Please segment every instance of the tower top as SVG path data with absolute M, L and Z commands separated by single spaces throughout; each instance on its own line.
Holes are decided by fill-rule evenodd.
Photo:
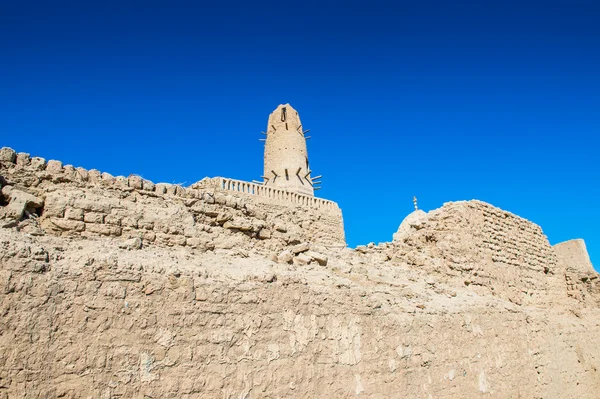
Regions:
M 285 129 L 285 124 L 287 124 L 288 128 L 293 125 L 296 127 L 301 126 L 299 115 L 297 111 L 289 104 L 281 104 L 270 114 L 269 119 L 269 124 L 272 124 L 277 127 L 280 126 Z
M 291 192 L 314 196 L 313 181 L 309 164 L 306 143 L 305 131 L 302 126 L 298 112 L 289 104 L 280 104 L 269 116 L 266 133 L 267 137 L 265 141 L 263 184 Z

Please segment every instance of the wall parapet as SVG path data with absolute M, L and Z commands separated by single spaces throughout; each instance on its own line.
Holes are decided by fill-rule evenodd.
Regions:
M 213 178 L 204 178 L 190 187 L 195 188 L 211 188 L 224 191 L 230 191 L 241 194 L 245 194 L 250 196 L 266 198 L 270 200 L 288 203 L 320 210 L 339 210 L 338 204 L 333 201 L 290 192 L 284 190 L 245 181 L 220 177 Z
M 0 149 L 0 162 L 22 168 L 27 168 L 33 171 L 44 171 L 53 177 L 53 182 L 70 181 L 82 183 L 99 184 L 109 187 L 128 190 L 133 189 L 185 197 L 197 197 L 200 193 L 195 193 L 194 190 L 215 190 L 244 195 L 256 199 L 264 199 L 263 202 L 286 206 L 295 205 L 317 210 L 327 213 L 331 212 L 335 214 L 342 213 L 336 202 L 320 198 L 289 192 L 284 190 L 235 179 L 220 177 L 211 178 L 207 177 L 187 187 L 168 183 L 154 183 L 137 175 L 123 176 L 114 176 L 106 172 L 101 172 L 94 169 L 89 170 L 79 167 L 75 168 L 71 165 L 65 165 L 61 162 L 56 160 L 48 160 L 38 157 L 32 157 L 27 153 L 16 153 L 12 148 L 4 147 Z
M 59 161 L 33 157 L 26 153 L 17 153 L 9 148 L 0 148 L 0 225 L 5 225 L 1 221 L 10 219 L 10 224 L 23 222 L 36 234 L 46 232 L 59 235 L 105 236 L 142 239 L 147 242 L 169 245 L 182 245 L 206 249 L 213 248 L 230 249 L 232 245 L 265 253 L 281 250 L 288 245 L 311 241 L 320 245 L 345 244 L 341 210 L 334 202 L 295 194 L 246 182 L 223 178 L 207 178 L 189 187 L 166 183 L 154 183 L 138 175 L 114 176 L 110 173 L 64 165 Z M 22 210 L 18 215 L 13 209 Z

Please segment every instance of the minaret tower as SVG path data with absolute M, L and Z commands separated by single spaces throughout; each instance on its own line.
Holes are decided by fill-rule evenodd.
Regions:
M 299 194 L 314 196 L 313 181 L 308 160 L 305 134 L 308 130 L 304 131 L 297 111 L 288 104 L 278 106 L 270 115 L 268 123 L 265 144 L 263 185 L 276 188 Z

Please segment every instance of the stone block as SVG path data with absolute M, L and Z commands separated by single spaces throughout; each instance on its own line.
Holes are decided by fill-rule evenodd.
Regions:
M 114 185 L 119 188 L 122 189 L 128 189 L 129 187 L 128 179 L 124 176 L 116 176 L 114 179 Z
M 158 233 L 162 233 L 167 234 L 169 231 L 169 227 L 167 223 L 163 221 L 155 221 L 153 230 Z
M 87 212 L 92 212 L 109 213 L 111 209 L 110 206 L 97 201 L 93 201 L 88 199 L 83 198 L 79 198 L 74 200 L 74 207 L 82 209 Z
M 264 222 L 260 220 L 256 220 L 253 218 L 246 215 L 248 217 L 252 224 L 253 228 L 254 231 L 258 232 L 262 229 L 265 228 L 265 224 Z
M 308 251 L 303 254 L 313 259 L 322 266 L 326 266 L 328 261 L 328 257 L 327 256 L 317 252 L 313 251 Z
M 86 212 L 84 215 L 84 221 L 87 223 L 93 223 L 100 224 L 104 223 L 104 216 L 106 216 L 102 213 L 96 212 Z
M 167 223 L 166 225 L 165 223 L 165 231 L 170 234 L 177 235 L 184 235 L 184 229 L 182 226 L 176 225 L 171 225 Z
M 191 237 L 186 239 L 186 245 L 192 247 L 190 248 L 198 249 L 206 251 L 207 250 L 211 250 L 215 248 L 215 245 L 208 238 L 196 237 Z
M 82 209 L 78 208 L 67 208 L 65 211 L 64 218 L 66 219 L 80 221 L 84 220 L 84 212 Z
M 63 166 L 62 162 L 57 160 L 49 160 L 46 165 L 46 171 L 53 174 L 58 174 L 62 172 Z
M 257 237 L 260 239 L 264 240 L 266 239 L 270 239 L 272 235 L 270 230 L 264 228 L 260 230 L 259 231 Z
M 44 210 L 44 216 L 55 217 L 63 218 L 64 214 L 67 204 L 67 198 L 63 195 L 58 194 L 60 193 L 52 193 L 46 196 Z
M 241 221 L 237 221 L 233 220 L 235 221 L 228 221 L 223 224 L 223 227 L 227 229 L 245 231 L 251 231 L 252 229 L 252 224 L 248 222 Z
M 20 220 L 28 209 L 32 211 L 37 208 L 39 208 L 44 204 L 43 200 L 33 195 L 14 188 L 11 186 L 4 186 L 0 191 L 3 198 L 8 201 L 8 205 L 3 208 L 1 208 L 5 217 L 11 220 Z
M 85 230 L 86 226 L 84 222 L 80 221 L 71 220 L 58 218 L 50 218 L 49 220 L 52 225 L 61 230 L 66 231 L 72 231 L 81 232 Z
M 179 235 L 173 235 L 169 237 L 168 242 L 169 245 L 174 245 L 185 246 L 187 240 L 185 236 Z
M 119 216 L 110 214 L 105 216 L 104 221 L 107 225 L 108 224 L 116 226 L 121 226 L 121 224 L 122 218 Z
M 194 237 L 190 237 L 186 239 L 186 245 L 191 247 L 193 248 L 197 248 L 203 244 L 204 240 L 199 239 L 201 238 Z
M 286 226 L 282 223 L 281 222 L 277 222 L 274 227 L 276 231 L 283 232 L 281 233 L 286 233 L 287 231 L 287 226 Z
M 76 178 L 79 180 L 83 181 L 87 181 L 88 179 L 88 171 L 85 169 L 81 167 L 77 167 L 76 170 Z
M 233 217 L 233 216 L 230 212 L 226 211 L 219 213 L 216 218 L 217 223 L 222 224 L 232 219 Z
M 121 227 L 112 225 L 104 224 L 91 224 L 85 223 L 85 231 L 108 236 L 120 236 L 122 232 Z
M 187 237 L 193 237 L 197 235 L 198 231 L 201 231 L 201 226 L 191 225 L 187 225 L 183 227 L 183 235 Z
M 75 169 L 73 165 L 65 165 L 63 168 L 63 174 L 70 179 L 74 179 L 77 177 Z
M 97 183 L 101 182 L 102 178 L 101 172 L 95 169 L 92 169 L 88 171 L 88 180 L 92 183 Z
M 138 228 L 148 230 L 153 230 L 154 228 L 154 221 L 141 218 L 143 219 L 138 220 Z
M 30 164 L 31 160 L 30 154 L 22 152 L 20 153 L 18 153 L 16 159 L 16 163 L 17 165 L 22 167 L 27 166 Z
M 170 184 L 164 183 L 157 183 L 155 186 L 155 192 L 159 194 L 166 194 L 167 190 L 167 186 L 170 186 Z
M 216 192 L 214 195 L 214 199 L 215 203 L 221 205 L 225 205 L 226 203 L 226 197 L 223 193 L 219 192 Z
M 210 193 L 205 192 L 205 193 L 202 194 L 202 198 L 204 202 L 209 204 L 213 204 L 215 203 L 215 199 L 213 195 Z
M 143 180 L 141 176 L 137 175 L 131 175 L 126 179 L 128 179 L 128 183 L 129 187 L 134 188 L 132 189 L 142 190 L 143 186 Z
M 16 158 L 17 156 L 15 151 L 11 148 L 7 147 L 4 147 L 0 149 L 0 162 L 14 163 L 16 162 Z
M 312 258 L 302 253 L 293 258 L 293 264 L 302 266 L 304 265 L 308 265 L 312 260 Z
M 231 195 L 226 195 L 225 200 L 226 200 L 225 205 L 231 208 L 235 208 L 237 203 L 236 200 L 236 198 Z
M 148 180 L 144 179 L 142 183 L 142 189 L 145 191 L 155 191 L 155 184 L 152 182 Z
M 101 180 L 103 184 L 108 185 L 114 185 L 115 181 L 115 177 L 109 173 L 105 172 L 104 171 L 101 175 Z
M 138 220 L 136 217 L 126 216 L 122 218 L 121 224 L 122 226 L 137 229 L 138 227 Z
M 30 163 L 34 170 L 36 170 L 40 171 L 45 169 L 46 165 L 46 161 L 44 158 L 38 157 L 32 157 Z
M 141 249 L 142 247 L 142 239 L 138 237 L 133 237 L 119 244 L 119 248 L 131 250 Z
M 290 248 L 289 249 L 293 254 L 297 254 L 308 251 L 310 248 L 309 243 L 305 242 L 293 246 Z
M 285 250 L 281 252 L 280 252 L 277 258 L 278 263 L 291 263 L 293 259 L 293 255 L 289 250 Z
M 142 239 L 145 241 L 150 242 L 154 242 L 156 238 L 156 234 L 152 231 L 144 231 L 142 234 Z
M 165 245 L 169 244 L 169 240 L 170 236 L 167 234 L 159 232 L 155 233 L 155 242 L 158 244 Z
M 15 188 L 11 186 L 4 186 L 0 191 L 3 197 L 7 199 L 10 202 L 14 201 L 19 200 L 25 203 L 27 207 L 38 208 L 43 206 L 44 200 L 33 195 L 23 191 Z
M 166 186 L 166 194 L 175 196 L 177 193 L 178 186 L 171 184 Z

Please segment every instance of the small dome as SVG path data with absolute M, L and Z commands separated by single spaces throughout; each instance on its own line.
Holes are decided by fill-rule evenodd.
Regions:
M 401 223 L 397 231 L 393 236 L 393 241 L 399 241 L 403 237 L 409 233 L 414 229 L 413 225 L 418 225 L 421 221 L 427 217 L 427 213 L 420 209 L 414 211 L 405 217 Z

